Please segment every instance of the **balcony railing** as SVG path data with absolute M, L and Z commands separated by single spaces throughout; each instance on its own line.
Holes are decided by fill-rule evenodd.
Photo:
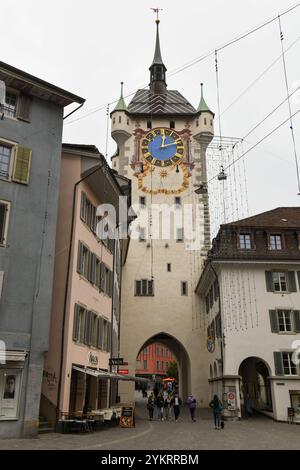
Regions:
M 0 116 L 2 117 L 4 116 L 12 118 L 16 117 L 16 108 L 12 106 L 1 104 L 0 105 Z

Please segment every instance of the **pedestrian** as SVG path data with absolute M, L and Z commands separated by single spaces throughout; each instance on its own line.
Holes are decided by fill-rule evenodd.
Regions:
M 189 408 L 192 421 L 194 422 L 196 421 L 195 416 L 195 412 L 197 401 L 196 403 L 196 399 L 191 393 L 188 397 L 187 403 Z
M 175 418 L 175 422 L 178 422 L 178 418 L 180 413 L 180 407 L 182 403 L 182 401 L 180 397 L 179 396 L 178 392 L 176 391 L 173 396 L 172 400 L 171 401 L 171 406 L 173 406 L 174 414 Z
M 147 405 L 149 416 L 149 420 L 151 421 L 153 420 L 153 416 L 155 404 L 155 398 L 153 393 L 152 391 L 148 399 Z
M 164 404 L 164 400 L 162 392 L 160 392 L 157 397 L 156 402 L 157 407 L 158 411 L 158 420 L 159 418 L 162 422 L 163 420 L 163 416 Z
M 253 412 L 252 409 L 252 401 L 250 396 L 249 393 L 247 393 L 245 399 L 245 404 L 246 416 L 247 418 L 252 417 Z
M 154 395 L 156 401 L 159 393 L 159 390 L 157 386 L 158 385 L 155 385 L 154 390 Z
M 170 414 L 171 402 L 171 395 L 169 394 L 166 398 L 164 402 L 164 405 L 165 419 L 167 422 L 170 418 Z
M 221 415 L 223 408 L 222 404 L 220 400 L 216 394 L 215 394 L 212 401 L 209 404 L 209 406 L 213 409 L 213 413 L 214 419 L 215 429 L 220 429 Z

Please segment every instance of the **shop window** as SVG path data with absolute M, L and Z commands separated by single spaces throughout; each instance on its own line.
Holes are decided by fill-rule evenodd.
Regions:
M 12 369 L 9 368 L 5 369 L 0 369 L 0 420 L 13 419 L 18 417 L 21 384 L 21 380 L 22 370 L 16 369 Z

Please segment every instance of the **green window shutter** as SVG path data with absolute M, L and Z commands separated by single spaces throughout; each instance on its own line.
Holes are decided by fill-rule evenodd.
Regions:
M 298 281 L 298 285 L 300 291 L 300 271 L 298 271 L 297 273 Z
M 31 118 L 32 98 L 31 96 L 23 93 L 21 93 L 18 98 L 17 111 L 17 118 L 25 121 L 30 122 Z
M 113 293 L 113 273 L 114 272 L 110 271 L 110 286 L 109 291 L 109 295 L 112 299 Z
M 136 281 L 135 282 L 135 294 L 137 295 L 141 295 L 141 282 L 142 281 L 138 280 Z
M 80 307 L 78 304 L 75 304 L 74 311 L 73 329 L 73 340 L 76 341 L 79 339 L 78 336 L 79 319 L 79 315 Z
M 274 291 L 273 278 L 273 273 L 270 271 L 265 271 L 266 284 L 267 292 L 272 292 Z
M 84 344 L 89 345 L 90 345 L 90 315 L 92 313 L 88 310 L 86 310 L 85 313 L 85 322 L 84 339 Z
M 293 271 L 288 271 L 288 288 L 289 292 L 296 292 L 297 290 L 296 285 L 295 272 Z
M 29 179 L 31 162 L 32 154 L 32 150 L 18 145 L 16 149 L 13 168 L 12 179 L 15 183 L 16 182 L 23 184 L 29 184 Z
M 279 327 L 278 314 L 277 310 L 269 310 L 270 322 L 271 328 L 271 332 L 278 333 L 279 331 Z
M 274 357 L 275 371 L 275 375 L 282 376 L 284 375 L 284 371 L 282 353 L 280 352 L 274 352 Z
M 294 330 L 296 333 L 300 333 L 300 311 L 298 310 L 294 310 L 293 315 L 294 313 Z
M 77 265 L 77 272 L 80 274 L 82 274 L 83 270 L 83 245 L 79 240 L 78 244 L 78 248 Z

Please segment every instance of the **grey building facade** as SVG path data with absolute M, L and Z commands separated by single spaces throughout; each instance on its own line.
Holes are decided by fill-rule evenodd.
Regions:
M 83 105 L 84 99 L 8 65 L 0 62 L 0 81 L 5 84 L 5 93 L 1 93 L 0 114 L 0 353 L 0 437 L 31 436 L 37 434 L 39 408 L 44 359 L 48 346 L 49 327 L 51 308 L 52 286 L 61 151 L 63 116 L 64 107 L 74 102 Z

